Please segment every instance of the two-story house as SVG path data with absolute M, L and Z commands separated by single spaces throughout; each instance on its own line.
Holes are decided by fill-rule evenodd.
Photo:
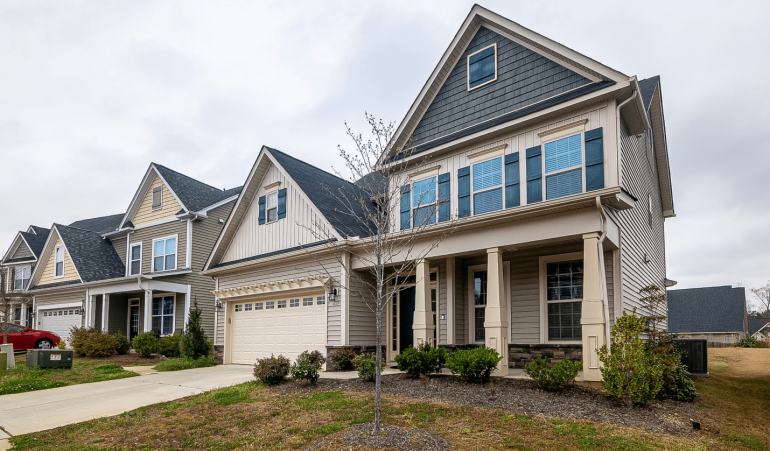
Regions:
M 50 229 L 30 225 L 25 232 L 19 231 L 0 262 L 0 268 L 3 272 L 3 279 L 6 283 L 6 298 L 10 304 L 9 313 L 9 322 L 31 327 L 33 315 L 32 297 L 26 293 L 31 274 L 39 258 Z M 0 319 L 3 319 L 4 312 L 0 311 Z
M 209 338 L 214 336 L 214 281 L 198 274 L 210 252 L 241 188 L 226 190 L 218 189 L 153 162 L 146 172 L 127 210 L 123 213 L 75 222 L 69 225 L 53 224 L 43 247 L 39 263 L 32 272 L 27 293 L 33 297 L 38 328 L 52 331 L 66 338 L 72 326 L 94 326 L 111 333 L 119 332 L 131 338 L 140 332 L 152 331 L 161 336 L 177 333 L 185 328 L 193 301 L 202 309 L 202 323 Z
M 606 343 L 615 318 L 639 305 L 640 289 L 651 284 L 666 286 L 664 220 L 674 216 L 660 78 L 637 80 L 479 6 L 474 6 L 395 132 L 391 149 L 414 146 L 410 156 L 397 162 L 411 179 L 393 216 L 395 228 L 411 229 L 417 220 L 430 222 L 426 233 L 438 233 L 450 226 L 454 232 L 417 264 L 412 285 L 398 291 L 388 307 L 385 342 L 388 362 L 408 346 L 427 341 L 443 346 L 484 345 L 497 349 L 504 357 L 496 374 L 506 375 L 509 367 L 521 367 L 535 355 L 583 359 L 583 380 L 601 380 L 597 350 Z M 218 314 L 216 344 L 226 363 L 252 364 L 255 358 L 280 353 L 292 357 L 307 349 L 325 352 L 339 346 L 359 347 L 375 345 L 375 320 L 366 293 L 354 285 L 369 273 L 364 261 L 351 254 L 338 259 L 309 230 L 324 230 L 340 244 L 354 249 L 367 234 L 340 211 L 329 191 L 355 189 L 354 185 L 271 148 L 263 147 L 203 272 L 215 278 L 217 299 L 224 306 Z M 391 155 L 383 155 L 381 165 L 392 164 Z

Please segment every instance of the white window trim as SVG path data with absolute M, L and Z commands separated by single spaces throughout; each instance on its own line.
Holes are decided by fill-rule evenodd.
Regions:
M 31 274 L 32 270 L 31 265 L 25 265 L 21 266 L 14 267 L 14 276 L 13 281 L 9 280 L 12 284 L 13 291 L 25 290 L 27 287 L 31 278 Z M 17 276 L 21 270 L 23 276 L 23 270 L 25 269 L 29 271 L 28 277 L 26 279 L 22 278 L 22 288 L 16 288 L 16 284 Z M 23 282 L 26 280 L 26 283 Z
M 584 260 L 583 252 L 569 253 L 545 256 L 539 258 L 540 313 L 540 344 L 582 344 L 582 340 L 548 340 L 548 326 L 547 303 L 547 264 L 550 263 L 580 260 Z M 571 300 L 563 302 L 582 302 L 582 299 L 578 300 Z M 582 316 L 582 304 L 581 306 L 581 318 Z
M 54 255 L 54 264 L 53 279 L 59 279 L 65 276 L 66 249 L 63 244 L 55 246 Z M 56 260 L 57 253 L 59 249 L 62 249 L 62 275 L 57 275 L 56 272 L 57 261 Z
M 278 190 L 273 190 L 265 194 L 265 224 L 270 224 L 278 222 L 279 218 L 278 217 L 279 199 Z M 276 206 L 268 209 L 268 197 L 275 194 L 276 198 Z M 276 219 L 272 221 L 269 220 L 269 210 L 274 208 L 276 211 Z
M 424 174 L 419 178 L 412 180 L 410 188 L 410 201 L 411 219 L 412 223 L 410 228 L 417 227 L 414 223 L 415 213 L 418 208 L 422 208 L 432 206 L 434 207 L 435 222 L 422 225 L 423 227 L 439 223 L 438 222 L 438 199 L 439 195 L 438 190 L 438 176 L 437 174 L 438 170 L 436 170 L 436 174 L 431 173 L 429 174 Z M 417 183 L 430 179 L 430 178 L 434 178 L 434 200 L 432 203 L 422 204 L 418 206 L 413 205 L 415 201 L 414 199 L 415 195 L 414 186 Z
M 143 253 L 143 249 L 142 242 L 137 243 L 132 243 L 129 245 L 128 262 L 128 276 L 137 275 L 141 275 L 142 273 Z M 131 264 L 134 260 L 131 259 L 131 250 L 135 247 L 139 247 L 140 250 L 139 255 L 139 274 L 131 274 Z
M 484 193 L 492 190 L 501 189 L 501 206 L 500 210 L 494 210 L 497 211 L 501 211 L 505 209 L 505 166 L 504 155 L 496 153 L 487 158 L 474 161 L 470 164 L 470 178 L 470 186 L 471 208 L 472 216 L 476 216 L 495 212 L 490 212 L 477 214 L 475 210 L 475 198 L 476 194 Z M 499 158 L 501 159 L 501 184 L 496 186 L 477 191 L 473 190 L 474 172 L 475 174 L 474 165 L 493 160 Z
M 479 50 L 468 55 L 466 59 L 466 87 L 468 92 L 473 91 L 494 82 L 498 79 L 498 59 L 496 42 Z M 470 87 L 470 58 L 474 55 L 488 49 L 488 48 L 494 47 L 494 61 L 495 65 L 494 74 L 494 78 L 488 81 L 474 87 Z
M 172 271 L 177 269 L 179 265 L 179 245 L 178 234 L 153 239 L 152 244 L 152 257 L 151 266 L 152 272 L 161 272 Z M 172 238 L 176 238 L 176 247 L 177 247 L 175 255 L 175 267 L 170 269 L 164 267 L 163 271 L 156 271 L 154 264 L 156 255 L 154 254 L 155 248 L 155 243 L 159 241 L 164 241 Z M 166 255 L 172 255 L 170 254 L 163 254 Z M 165 266 L 165 259 L 164 264 Z
M 468 311 L 469 317 L 468 326 L 468 343 L 475 344 L 485 344 L 485 341 L 475 341 L 475 304 L 472 300 L 474 299 L 475 289 L 473 273 L 476 271 L 488 271 L 488 264 L 481 264 L 468 267 Z M 509 344 L 511 341 L 511 295 L 510 270 L 510 261 L 503 261 L 503 267 L 505 291 L 506 311 L 508 327 L 507 330 Z
M 156 211 L 162 209 L 163 203 L 163 186 L 162 184 L 160 185 L 156 185 L 152 187 L 150 192 L 151 194 L 151 209 L 152 211 Z M 156 205 L 155 207 L 153 202 L 154 192 L 156 188 L 160 188 L 160 202 L 156 208 Z
M 585 143 L 585 126 L 583 125 L 582 129 L 570 129 L 570 133 L 558 134 L 552 136 L 548 136 L 547 139 L 541 141 L 541 164 L 543 201 L 555 199 L 548 199 L 547 186 L 547 178 L 556 175 L 581 169 L 581 193 L 586 193 L 586 166 Z M 545 145 L 549 143 L 573 136 L 580 135 L 581 155 L 581 165 L 568 168 L 555 171 L 550 173 L 546 173 L 546 160 Z
M 153 293 L 152 298 L 152 303 L 157 298 L 162 298 L 170 296 L 174 298 L 173 306 L 172 321 L 172 329 L 171 333 L 167 334 L 160 334 L 161 337 L 172 335 L 176 329 L 176 321 L 177 305 L 176 307 L 177 300 L 176 293 L 161 293 L 159 294 Z M 158 316 L 163 317 L 168 315 L 162 315 L 162 304 L 161 307 L 161 315 L 152 315 L 152 304 L 150 307 L 150 330 L 152 330 L 152 318 Z M 161 322 L 161 330 L 162 328 L 162 320 Z
M 394 303 L 389 301 L 386 310 L 386 353 L 385 357 L 388 362 L 393 362 L 395 357 L 400 353 L 400 328 L 396 341 L 396 346 L 397 350 L 392 350 L 393 330 L 393 313 Z M 439 286 L 440 276 L 439 267 L 429 269 L 429 277 L 428 282 L 431 290 L 436 288 L 437 300 L 437 319 L 434 324 L 437 340 L 441 339 L 438 331 L 440 316 L 440 291 Z M 396 302 L 396 321 L 400 323 L 400 310 L 401 302 L 400 297 L 400 292 L 393 293 L 393 286 L 389 285 L 386 289 L 387 295 L 392 297 Z M 431 273 L 436 273 L 436 281 L 431 283 L 430 278 Z M 401 288 L 416 286 L 416 283 L 402 284 Z M 416 276 L 416 271 L 412 271 L 411 273 L 403 277 Z

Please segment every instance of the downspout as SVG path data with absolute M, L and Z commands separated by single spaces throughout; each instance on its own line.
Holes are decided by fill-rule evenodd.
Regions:
M 601 199 L 598 195 L 595 199 L 597 208 L 600 214 L 601 222 L 601 234 L 597 244 L 599 257 L 599 269 L 601 288 L 601 293 L 605 317 L 605 331 L 608 348 L 609 348 L 610 336 L 610 320 L 607 295 L 607 289 L 605 265 L 603 247 L 603 242 L 605 239 L 607 234 L 606 227 L 607 220 L 606 213 L 601 203 Z
M 638 94 L 638 90 L 634 90 L 633 94 L 626 100 L 619 104 L 616 108 L 616 131 L 617 151 L 619 157 L 617 163 L 617 169 L 618 185 L 622 185 L 621 173 L 622 157 L 621 147 L 620 128 L 620 111 L 622 107 L 631 101 L 635 99 Z

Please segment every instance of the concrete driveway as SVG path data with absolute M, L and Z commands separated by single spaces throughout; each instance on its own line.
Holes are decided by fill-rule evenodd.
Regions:
M 112 416 L 144 406 L 169 401 L 219 388 L 254 380 L 252 365 L 221 365 L 214 367 L 153 374 L 118 380 L 84 384 L 25 393 L 0 396 L 0 451 L 7 445 L 7 434 L 12 436 L 45 430 L 98 418 Z

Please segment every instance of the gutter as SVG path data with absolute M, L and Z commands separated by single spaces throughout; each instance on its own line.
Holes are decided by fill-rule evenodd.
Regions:
M 622 187 L 622 176 L 621 171 L 622 161 L 620 130 L 620 112 L 621 108 L 631 101 L 635 99 L 638 94 L 638 90 L 634 89 L 633 95 L 621 103 L 616 107 L 616 141 L 618 156 L 619 156 L 618 161 L 617 167 L 618 185 Z
M 601 202 L 601 198 L 597 195 L 596 200 L 596 205 L 601 218 L 601 234 L 597 244 L 599 256 L 599 263 L 600 279 L 602 287 L 601 292 L 602 299 L 606 321 L 605 322 L 605 331 L 607 343 L 609 345 L 610 337 L 610 322 L 607 291 L 606 291 L 607 287 L 605 265 L 603 247 L 603 243 L 607 234 L 606 228 L 607 218 L 604 208 Z

